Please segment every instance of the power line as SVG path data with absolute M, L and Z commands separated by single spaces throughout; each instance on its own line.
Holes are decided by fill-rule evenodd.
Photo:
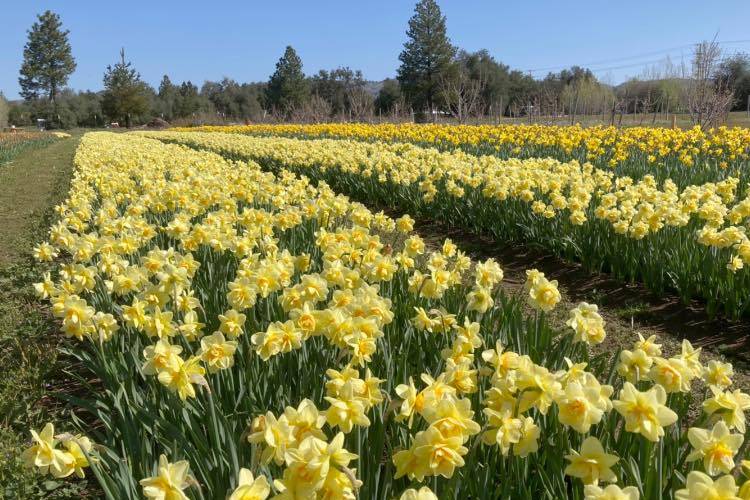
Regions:
M 647 65 L 660 63 L 666 61 L 664 60 L 670 56 L 668 54 L 667 56 L 657 59 L 635 63 L 607 67 L 601 68 L 595 68 L 591 69 L 592 72 L 611 71 L 609 70 L 624 69 L 634 67 L 648 66 Z
M 666 58 L 661 58 L 648 61 L 639 62 L 639 63 L 630 64 L 608 67 L 591 69 L 592 72 L 595 73 L 612 70 L 629 68 L 630 67 L 639 67 L 646 66 L 650 64 L 656 64 L 664 62 Z M 720 63 L 721 62 L 727 61 L 730 57 L 724 57 L 720 59 Z
M 644 53 L 638 55 L 597 61 L 581 64 L 578 66 L 593 66 L 601 64 L 605 64 L 627 60 L 629 60 L 656 55 L 694 46 L 694 44 L 688 44 L 690 45 L 685 45 L 662 50 Z M 559 65 L 557 66 L 553 66 L 527 70 L 524 72 L 535 72 L 569 68 L 572 65 Z
M 657 60 L 642 62 L 620 66 L 605 68 L 592 69 L 592 71 L 599 71 L 615 69 L 621 69 L 625 67 L 632 67 L 660 62 L 675 51 L 694 47 L 698 44 L 693 43 L 660 50 L 647 52 L 636 55 L 623 57 L 606 59 L 577 65 L 582 67 L 597 66 L 603 64 L 607 64 L 653 56 L 663 54 L 663 57 Z M 540 72 L 566 69 L 573 65 L 559 65 L 554 66 L 525 70 L 524 73 L 536 73 Z M 744 40 L 732 40 L 716 42 L 721 45 L 737 44 L 746 43 L 750 43 L 750 39 Z

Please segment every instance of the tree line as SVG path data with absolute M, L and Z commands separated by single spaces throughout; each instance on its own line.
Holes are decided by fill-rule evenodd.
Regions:
M 361 71 L 344 66 L 305 75 L 302 61 L 294 48 L 288 45 L 267 82 L 240 83 L 228 78 L 199 85 L 190 81 L 174 82 L 165 74 L 157 89 L 145 83 L 122 49 L 116 63 L 105 68 L 102 91 L 74 91 L 67 87 L 68 78 L 77 69 L 67 34 L 58 15 L 50 11 L 41 14 L 29 30 L 19 80 L 23 101 L 9 104 L 0 96 L 0 124 L 30 125 L 40 118 L 52 127 L 101 127 L 115 122 L 123 126 L 164 122 L 181 124 L 274 121 L 318 122 L 322 121 L 431 120 L 448 117 L 462 123 L 472 119 L 491 120 L 506 117 L 525 117 L 535 119 L 567 117 L 572 124 L 580 116 L 601 115 L 616 123 L 630 113 L 656 117 L 688 112 L 698 125 L 711 125 L 721 120 L 729 110 L 750 109 L 750 59 L 745 53 L 723 58 L 715 42 L 698 44 L 690 68 L 632 80 L 615 87 L 599 81 L 591 70 L 577 66 L 537 78 L 499 62 L 486 50 L 468 52 L 453 45 L 448 35 L 446 19 L 435 0 L 419 0 L 408 23 L 407 40 L 399 57 L 400 65 L 395 76 L 380 82 L 367 81 Z

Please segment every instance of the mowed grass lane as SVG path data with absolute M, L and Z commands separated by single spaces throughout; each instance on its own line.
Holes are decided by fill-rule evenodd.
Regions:
M 70 389 L 65 383 L 62 364 L 57 349 L 63 340 L 55 332 L 50 313 L 34 297 L 32 284 L 39 280 L 41 269 L 34 263 L 31 252 L 35 244 L 43 239 L 52 219 L 53 207 L 64 200 L 68 190 L 73 168 L 73 159 L 80 137 L 79 133 L 70 138 L 57 141 L 45 147 L 27 149 L 10 162 L 0 166 L 0 369 L 2 373 L 0 380 L 0 498 L 75 498 L 87 496 L 88 485 L 85 481 L 72 483 L 50 481 L 22 467 L 18 456 L 29 440 L 28 428 L 40 428 L 48 420 L 55 421 L 63 404 L 56 394 Z

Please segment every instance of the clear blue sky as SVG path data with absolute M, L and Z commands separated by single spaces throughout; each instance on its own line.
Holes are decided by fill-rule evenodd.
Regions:
M 65 27 L 71 31 L 70 40 L 78 66 L 68 85 L 76 89 L 99 90 L 105 66 L 116 61 L 121 46 L 147 82 L 156 86 L 165 72 L 175 81 L 189 80 L 199 84 L 227 76 L 240 81 L 266 81 L 287 44 L 294 46 L 302 58 L 306 74 L 343 65 L 362 70 L 366 78 L 376 81 L 395 74 L 408 20 L 413 10 L 415 0 L 220 1 L 127 0 L 120 2 L 77 0 L 3 0 L 0 10 L 0 90 L 11 99 L 18 98 L 18 73 L 27 31 L 37 14 L 48 8 L 60 14 Z M 718 34 L 718 41 L 750 40 L 750 0 L 636 0 L 624 1 L 525 0 L 438 0 L 447 18 L 449 35 L 455 44 L 468 50 L 487 49 L 500 61 L 522 70 L 590 64 L 598 75 L 615 83 L 642 73 L 646 63 L 671 55 L 674 61 L 689 60 L 690 48 L 684 46 Z M 750 50 L 750 42 L 725 44 L 726 50 Z M 543 77 L 544 70 L 532 74 Z

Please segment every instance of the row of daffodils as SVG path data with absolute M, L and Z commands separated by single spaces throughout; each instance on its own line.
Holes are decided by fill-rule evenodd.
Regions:
M 15 131 L 13 132 L 0 132 L 0 166 L 11 160 L 22 151 L 28 148 L 45 146 L 57 139 L 70 138 L 69 134 L 62 132 L 52 132 L 48 133 L 44 132 Z
M 571 310 L 565 331 L 552 330 L 545 318 L 561 301 L 555 282 L 531 269 L 523 292 L 509 295 L 502 290 L 503 271 L 495 261 L 473 262 L 449 240 L 433 251 L 413 232 L 409 215 L 395 220 L 288 171 L 264 172 L 258 164 L 130 134 L 90 133 L 80 142 L 72 187 L 46 242 L 35 247 L 36 256 L 50 267 L 35 291 L 49 302 L 64 334 L 74 339 L 69 354 L 81 362 L 75 374 L 87 389 L 85 397 L 71 399 L 74 409 L 61 435 L 50 424 L 37 433 L 23 458 L 31 466 L 58 478 L 93 473 L 107 498 L 204 499 L 323 499 L 548 498 L 623 499 L 654 498 L 705 499 L 750 498 L 750 485 L 741 474 L 749 396 L 733 386 L 731 364 L 701 361 L 701 352 L 685 341 L 680 352 L 663 354 L 656 338 L 634 337 L 631 349 L 594 355 L 590 346 L 604 342 L 606 325 L 594 305 L 582 303 Z M 291 143 L 275 142 L 281 154 Z
M 693 183 L 711 178 L 716 180 L 729 174 L 737 175 L 746 170 L 750 156 L 750 129 L 738 127 L 731 128 L 723 127 L 704 131 L 697 127 L 688 130 L 651 127 L 636 127 L 624 128 L 600 126 L 595 127 L 534 125 L 422 125 L 407 123 L 397 124 L 325 123 L 321 124 L 261 124 L 222 127 L 206 126 L 181 130 L 242 133 L 242 134 L 310 138 L 328 138 L 392 142 L 408 142 L 445 149 L 462 149 L 468 152 L 513 157 L 530 158 L 550 156 L 563 161 L 574 159 L 591 162 L 600 167 L 614 168 L 618 173 L 638 176 L 649 173 L 671 177 L 677 182 L 686 179 Z
M 698 297 L 705 301 L 711 314 L 721 310 L 730 317 L 742 317 L 750 305 L 750 275 L 743 267 L 750 258 L 750 241 L 744 228 L 750 214 L 750 193 L 740 194 L 740 181 L 735 178 L 678 188 L 671 180 L 660 183 L 648 175 L 638 181 L 573 161 L 563 163 L 552 159 L 503 160 L 493 156 L 476 156 L 460 151 L 444 152 L 412 145 L 336 140 L 309 140 L 214 133 L 154 133 L 150 136 L 213 151 L 231 158 L 257 161 L 268 169 L 293 169 L 365 202 L 375 203 L 444 222 L 479 233 L 489 234 L 500 242 L 532 243 L 596 271 L 605 270 L 624 280 L 642 282 L 655 291 L 676 290 L 685 301 Z

